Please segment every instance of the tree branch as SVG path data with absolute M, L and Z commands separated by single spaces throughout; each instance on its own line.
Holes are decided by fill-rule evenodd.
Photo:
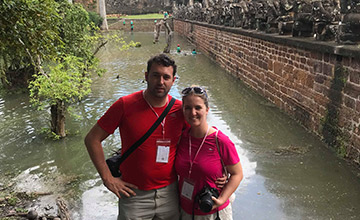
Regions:
M 104 41 L 106 42 L 102 42 L 97 48 L 93 54 L 94 57 L 95 55 L 102 47 L 106 45 L 108 41 Z

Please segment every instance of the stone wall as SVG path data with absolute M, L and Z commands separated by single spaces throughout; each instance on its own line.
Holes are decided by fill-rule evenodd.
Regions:
M 106 0 L 106 8 L 107 14 L 124 14 L 133 15 L 138 14 L 157 13 L 160 11 L 171 11 L 172 9 L 172 1 L 168 0 L 120 0 Z
M 197 22 L 174 20 L 174 27 L 176 32 L 186 37 L 200 50 L 220 65 L 230 73 L 243 81 L 250 87 L 268 99 L 298 121 L 308 129 L 318 135 L 330 146 L 334 147 L 340 155 L 345 157 L 360 166 L 360 49 L 355 46 L 341 46 L 331 43 L 315 41 L 309 38 L 297 38 L 286 36 L 267 34 L 255 31 L 248 31 L 243 29 L 220 26 Z
M 135 32 L 153 32 L 155 27 L 155 19 L 133 19 L 134 33 Z M 131 19 L 125 19 L 125 25 L 123 25 L 123 19 L 108 19 L 108 25 L 110 30 L 116 30 L 131 31 L 130 28 L 130 23 Z M 164 30 L 164 29 L 162 26 L 162 30 Z

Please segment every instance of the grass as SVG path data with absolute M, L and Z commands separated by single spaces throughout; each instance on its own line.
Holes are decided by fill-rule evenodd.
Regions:
M 133 15 L 123 15 L 119 16 L 113 15 L 107 15 L 107 19 L 116 19 L 120 18 L 131 19 L 162 19 L 164 17 L 163 14 L 155 13 L 151 13 L 153 14 L 149 14 Z

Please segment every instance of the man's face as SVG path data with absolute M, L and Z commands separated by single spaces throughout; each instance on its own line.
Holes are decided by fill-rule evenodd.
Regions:
M 172 66 L 166 67 L 162 65 L 156 64 L 158 63 L 153 63 L 151 67 L 150 71 L 145 73 L 145 78 L 147 82 L 147 90 L 149 93 L 151 95 L 158 98 L 162 98 L 166 97 L 173 84 L 175 79 L 173 75 L 173 68 Z

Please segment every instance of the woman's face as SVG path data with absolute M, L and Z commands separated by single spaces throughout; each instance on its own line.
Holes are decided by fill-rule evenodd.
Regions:
M 189 95 L 183 98 L 183 111 L 186 121 L 192 126 L 190 127 L 199 126 L 203 124 L 201 123 L 206 123 L 208 111 L 209 110 L 206 106 L 203 99 L 201 97 L 194 95 Z

